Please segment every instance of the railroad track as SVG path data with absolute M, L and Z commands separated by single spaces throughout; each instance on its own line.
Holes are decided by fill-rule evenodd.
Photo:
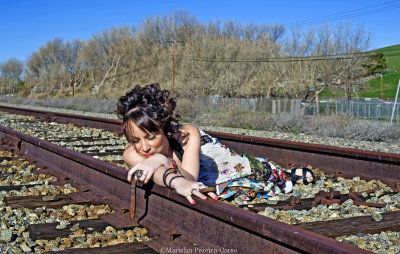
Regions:
M 111 209 L 106 205 L 86 201 L 76 202 L 67 195 L 78 191 L 69 184 L 58 182 L 55 177 L 44 173 L 33 164 L 7 151 L 0 151 L 0 166 L 2 170 L 0 174 L 0 190 L 2 194 L 1 203 L 4 208 L 1 212 L 2 216 L 0 242 L 13 242 L 13 246 L 6 246 L 2 247 L 0 243 L 0 249 L 2 253 L 13 253 L 32 252 L 39 253 L 63 250 L 74 247 L 73 252 L 86 253 L 98 253 L 99 247 L 102 247 L 101 251 L 111 253 L 118 253 L 122 246 L 126 249 L 139 250 L 143 253 L 157 253 L 141 242 L 148 239 L 146 229 L 135 227 L 123 230 L 118 230 L 99 218 L 99 216 L 111 213 Z M 86 247 L 91 249 L 81 249 Z
M 398 212 L 377 212 L 374 219 L 370 214 L 352 219 L 353 225 L 343 219 L 311 225 L 297 220 L 294 226 L 256 214 L 269 212 L 275 206 L 284 211 L 302 208 L 312 210 L 312 206 L 317 200 L 304 199 L 274 204 L 239 204 L 235 207 L 220 201 L 198 199 L 195 206 L 188 205 L 185 199 L 173 191 L 154 185 L 138 185 L 136 192 L 136 217 L 132 220 L 129 215 L 131 192 L 131 186 L 126 180 L 126 173 L 122 166 L 121 154 L 125 144 L 121 140 L 121 121 L 34 110 L 26 110 L 10 107 L 1 107 L 2 111 L 24 115 L 29 115 L 46 122 L 40 122 L 30 117 L 18 120 L 6 117 L 1 120 L 0 133 L 2 147 L 30 161 L 36 161 L 42 172 L 56 176 L 60 183 L 69 183 L 79 191 L 67 195 L 75 202 L 90 202 L 109 205 L 116 212 L 112 214 L 104 214 L 100 218 L 117 229 L 133 227 L 139 224 L 149 230 L 150 241 L 144 243 L 155 250 L 173 253 L 172 251 L 222 251 L 236 253 L 368 253 L 366 250 L 329 238 L 342 235 L 374 233 L 387 230 L 400 231 Z M 366 180 L 362 190 L 348 195 L 337 196 L 334 192 L 320 194 L 320 201 L 334 207 L 334 202 L 365 202 L 360 205 L 375 211 L 382 208 L 373 207 L 373 201 L 368 203 L 364 193 L 371 191 L 371 195 L 377 192 L 369 187 L 378 188 L 386 197 L 396 197 L 399 187 L 400 155 L 391 154 L 268 139 L 210 132 L 222 142 L 237 151 L 266 157 L 284 166 L 298 166 L 311 165 L 315 168 L 321 168 L 336 181 L 341 177 L 357 180 L 357 176 Z M 61 127 L 54 122 L 67 124 L 63 131 L 55 135 L 53 130 Z M 93 128 L 78 129 L 70 124 Z M 343 224 L 352 225 L 341 231 Z M 390 207 L 391 198 L 385 206 Z

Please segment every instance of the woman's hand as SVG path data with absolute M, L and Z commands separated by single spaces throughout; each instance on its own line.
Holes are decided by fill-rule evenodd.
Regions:
M 175 178 L 171 183 L 171 187 L 176 190 L 177 193 L 187 198 L 187 199 L 191 204 L 195 204 L 195 202 L 192 197 L 192 195 L 193 195 L 205 200 L 207 197 L 200 192 L 200 190 L 205 188 L 208 187 L 203 184 L 204 183 L 198 182 L 190 181 L 184 178 Z M 208 195 L 214 199 L 218 199 L 218 198 L 215 193 L 209 192 Z
M 164 166 L 167 168 L 170 167 L 170 160 L 165 156 L 161 154 L 154 154 L 154 155 L 138 163 L 128 171 L 128 176 L 127 178 L 130 183 L 132 179 L 132 178 L 137 171 L 140 170 L 142 171 L 142 175 L 138 178 L 138 180 L 143 181 L 145 184 L 150 180 L 154 173 L 159 167 Z

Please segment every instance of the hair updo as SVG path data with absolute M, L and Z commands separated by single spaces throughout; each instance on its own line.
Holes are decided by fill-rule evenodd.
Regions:
M 116 110 L 119 118 L 122 118 L 123 122 L 125 135 L 128 141 L 132 142 L 132 133 L 127 124 L 130 120 L 131 121 L 142 130 L 148 133 L 153 132 L 163 131 L 166 136 L 170 138 L 173 134 L 178 132 L 178 129 L 180 117 L 173 112 L 176 106 L 176 102 L 174 98 L 170 98 L 170 93 L 166 90 L 161 90 L 159 84 L 151 84 L 143 87 L 137 85 L 129 92 L 120 98 L 116 106 Z

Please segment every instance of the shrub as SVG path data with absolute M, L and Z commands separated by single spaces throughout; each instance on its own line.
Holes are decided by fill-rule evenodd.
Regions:
M 195 122 L 197 118 L 201 118 L 201 110 L 199 109 L 199 105 L 198 105 L 191 100 L 190 99 L 182 98 L 178 98 L 177 101 L 176 113 L 181 116 L 183 122 Z

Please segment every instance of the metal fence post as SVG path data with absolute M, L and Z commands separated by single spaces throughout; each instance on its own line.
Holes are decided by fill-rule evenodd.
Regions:
M 394 104 L 393 109 L 392 115 L 391 118 L 391 124 L 392 122 L 393 118 L 394 114 L 393 116 L 397 102 L 398 95 L 400 86 L 400 78 L 399 80 L 397 90 Z
M 368 116 L 370 119 L 371 115 L 371 102 L 369 102 L 368 105 Z

